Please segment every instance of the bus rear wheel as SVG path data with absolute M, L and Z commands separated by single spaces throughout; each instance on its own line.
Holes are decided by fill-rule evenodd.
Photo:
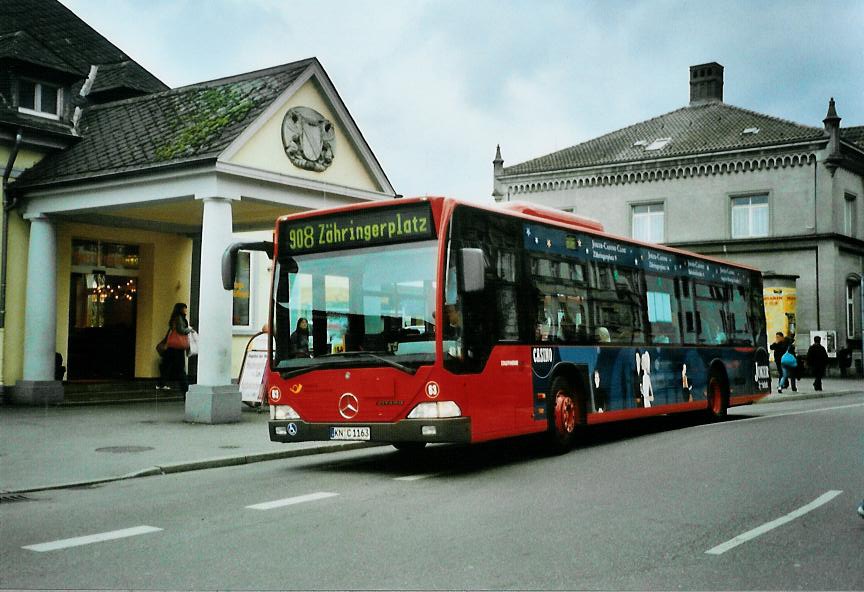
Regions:
M 580 423 L 580 414 L 578 402 L 573 388 L 568 379 L 560 375 L 553 380 L 548 406 L 548 417 L 549 425 L 548 432 L 550 448 L 553 452 L 560 453 L 569 450 L 576 440 L 578 423 Z
M 708 415 L 710 419 L 715 420 L 723 419 L 727 414 L 727 399 L 725 385 L 721 378 L 714 373 L 709 379 L 708 388 Z

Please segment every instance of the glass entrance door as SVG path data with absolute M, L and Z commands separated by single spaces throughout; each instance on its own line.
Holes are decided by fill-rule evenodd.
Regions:
M 90 273 L 71 273 L 70 329 L 67 366 L 69 380 L 102 379 L 106 380 L 129 379 L 134 378 L 137 293 L 137 277 Z

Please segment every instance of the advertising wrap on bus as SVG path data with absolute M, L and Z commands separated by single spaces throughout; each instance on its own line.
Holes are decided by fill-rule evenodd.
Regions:
M 271 332 L 267 389 L 271 410 L 270 433 L 272 441 L 353 440 L 391 442 L 399 448 L 419 448 L 429 442 L 474 442 L 536 432 L 547 432 L 551 446 L 566 450 L 581 425 L 701 408 L 711 417 L 723 416 L 729 406 L 755 401 L 770 391 L 760 272 L 686 252 L 605 235 L 598 224 L 537 207 L 523 210 L 474 206 L 443 198 L 418 198 L 282 217 L 277 221 L 270 326 Z

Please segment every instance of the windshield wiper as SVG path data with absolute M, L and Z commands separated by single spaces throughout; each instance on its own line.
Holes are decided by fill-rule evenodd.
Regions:
M 387 359 L 380 354 L 386 355 L 386 352 L 381 351 L 377 352 L 365 351 L 350 351 L 320 355 L 315 358 L 318 359 L 329 357 L 337 357 L 346 358 L 358 356 L 367 356 L 375 359 L 385 364 L 410 374 L 414 374 L 416 370 L 393 360 Z

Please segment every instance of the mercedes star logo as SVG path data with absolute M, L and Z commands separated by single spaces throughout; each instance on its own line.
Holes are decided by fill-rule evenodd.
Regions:
M 338 408 L 340 415 L 347 419 L 352 419 L 359 412 L 359 402 L 356 396 L 351 393 L 344 393 L 340 398 L 338 404 Z

